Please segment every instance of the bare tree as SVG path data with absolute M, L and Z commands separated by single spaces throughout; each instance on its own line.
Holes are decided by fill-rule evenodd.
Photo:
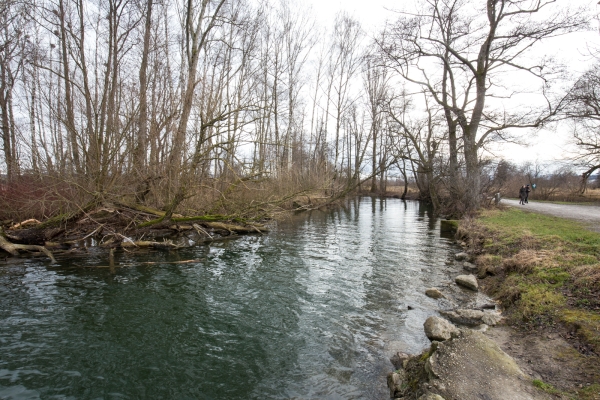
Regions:
M 451 175 L 455 176 L 458 148 L 453 135 L 459 127 L 465 165 L 464 198 L 460 199 L 467 211 L 479 208 L 481 191 L 479 152 L 483 145 L 494 136 L 501 138 L 507 128 L 539 127 L 557 112 L 557 106 L 548 99 L 544 107 L 526 107 L 519 112 L 496 102 L 490 102 L 490 98 L 516 97 L 520 90 L 513 85 L 510 90 L 504 90 L 502 78 L 509 72 L 524 74 L 539 81 L 542 94 L 554 71 L 548 60 L 533 61 L 527 57 L 541 40 L 587 27 L 588 18 L 583 9 L 554 8 L 554 0 L 534 0 L 526 2 L 511 0 L 487 0 L 482 9 L 465 0 L 430 0 L 421 2 L 417 14 L 401 16 L 395 25 L 388 28 L 379 43 L 388 64 L 406 80 L 427 90 L 438 105 L 444 110 L 449 132 L 450 146 Z
M 596 65 L 581 76 L 570 90 L 567 99 L 566 116 L 572 119 L 573 123 L 573 139 L 579 151 L 574 160 L 587 169 L 583 172 L 580 189 L 581 193 L 585 192 L 589 178 L 595 171 L 600 170 L 600 65 Z
M 9 181 L 19 174 L 19 157 L 13 103 L 15 86 L 23 68 L 25 59 L 24 46 L 26 40 L 28 5 L 19 1 L 13 1 L 7 0 L 0 5 L 0 133 L 2 137 L 2 144 L 7 177 Z

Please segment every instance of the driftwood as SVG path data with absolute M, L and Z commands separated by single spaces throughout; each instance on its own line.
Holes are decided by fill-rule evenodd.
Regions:
M 245 226 L 227 223 L 219 222 L 207 222 L 202 224 L 213 229 L 221 230 L 225 230 L 230 232 L 239 233 L 259 233 L 268 232 L 268 228 L 264 226 L 260 225 L 251 225 Z
M 19 256 L 19 250 L 28 251 L 35 251 L 43 253 L 50 258 L 53 263 L 57 263 L 52 253 L 46 248 L 44 246 L 34 245 L 14 244 L 7 240 L 7 239 L 2 228 L 0 228 L 0 248 L 14 256 Z
M 36 219 L 29 219 L 24 221 L 23 221 L 12 226 L 8 229 L 17 229 L 23 227 L 27 225 L 38 225 L 42 223 Z

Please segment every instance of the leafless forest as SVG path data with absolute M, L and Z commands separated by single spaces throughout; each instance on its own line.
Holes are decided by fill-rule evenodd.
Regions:
M 545 39 L 589 28 L 591 17 L 587 11 L 551 1 L 490 0 L 477 2 L 458 0 L 421 0 L 412 13 L 392 13 L 390 23 L 368 36 L 356 20 L 341 12 L 327 27 L 316 24 L 313 11 L 292 1 L 206 0 L 5 0 L 0 3 L 0 131 L 2 137 L 0 219 L 47 218 L 93 205 L 121 203 L 142 205 L 164 210 L 167 220 L 175 213 L 187 215 L 222 214 L 252 217 L 275 211 L 301 194 L 331 200 L 357 190 L 384 192 L 389 175 L 417 185 L 421 198 L 432 202 L 435 208 L 459 215 L 477 209 L 490 188 L 486 180 L 491 175 L 481 155 L 487 142 L 510 139 L 517 128 L 536 129 L 559 119 L 572 118 L 587 126 L 594 140 L 594 116 L 581 96 L 593 93 L 594 85 L 584 84 L 562 91 L 554 85 L 565 71 L 547 54 L 534 53 Z M 585 155 L 589 169 L 599 164 L 593 145 Z M 529 88 L 511 86 L 510 73 L 528 81 Z M 519 95 L 533 92 L 542 101 L 518 102 Z

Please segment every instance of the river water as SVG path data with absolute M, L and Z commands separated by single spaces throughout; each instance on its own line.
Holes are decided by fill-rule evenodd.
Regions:
M 429 344 L 421 324 L 440 307 L 440 303 L 423 295 L 425 289 L 434 286 L 456 291 L 455 295 L 473 299 L 449 283 L 459 269 L 449 261 L 454 250 L 451 240 L 440 236 L 438 222 L 423 203 L 394 199 L 364 198 L 348 202 L 347 206 L 330 212 L 316 211 L 297 215 L 279 224 L 268 236 L 250 236 L 174 252 L 116 253 L 116 271 L 109 271 L 106 251 L 90 250 L 86 255 L 62 259 L 53 267 L 43 258 L 0 263 L 0 399 L 388 399 L 385 376 L 393 368 L 388 358 L 397 350 L 415 354 Z

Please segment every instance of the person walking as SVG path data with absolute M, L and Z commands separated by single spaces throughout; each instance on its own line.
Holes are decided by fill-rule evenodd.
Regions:
M 525 204 L 526 188 L 526 186 L 524 185 L 520 188 L 519 193 L 519 197 L 520 199 L 519 204 Z
M 524 203 L 528 204 L 528 198 L 530 191 L 531 191 L 530 186 L 528 183 L 525 188 L 525 198 Z

